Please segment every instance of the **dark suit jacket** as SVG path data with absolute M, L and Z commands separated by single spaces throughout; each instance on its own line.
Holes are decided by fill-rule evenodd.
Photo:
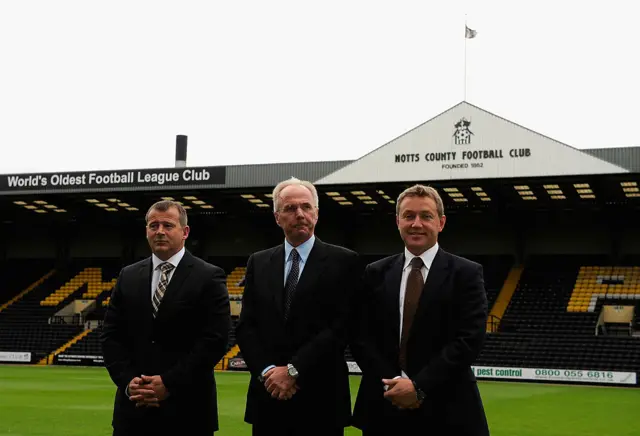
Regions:
M 230 322 L 230 308 L 225 275 L 222 269 L 207 263 L 186 251 L 172 277 L 155 319 L 152 314 L 151 290 L 152 262 L 149 258 L 124 268 L 121 272 L 114 288 L 105 317 L 101 338 L 106 368 L 117 387 L 113 417 L 113 425 L 116 433 L 134 431 L 142 427 L 148 430 L 156 429 L 158 434 L 176 429 L 184 430 L 186 424 L 192 427 L 188 434 L 207 435 L 218 429 L 216 386 L 213 371 L 215 365 L 227 351 Z M 126 397 L 125 390 L 130 380 L 139 375 L 160 375 L 170 395 L 158 408 L 138 408 Z
M 344 357 L 350 301 L 361 274 L 358 255 L 350 250 L 325 243 L 317 237 L 297 285 L 288 320 L 284 322 L 284 245 L 255 253 L 248 260 L 242 310 L 237 330 L 237 339 L 244 359 L 251 373 L 244 421 L 252 424 L 305 426 L 316 425 L 343 427 L 350 424 L 351 408 L 348 371 Z M 268 365 L 285 366 L 291 362 L 299 371 L 298 384 L 301 389 L 288 401 L 273 399 L 258 378 Z
M 354 425 L 361 429 L 376 428 L 400 422 L 414 422 L 418 427 L 459 435 L 489 435 L 482 403 L 471 366 L 481 349 L 485 335 L 488 308 L 482 266 L 466 259 L 449 254 L 440 248 L 436 254 L 428 275 L 416 313 L 407 346 L 407 374 L 427 395 L 421 408 L 416 411 L 401 411 L 383 397 L 383 378 L 391 379 L 402 374 L 398 362 L 400 329 L 399 300 L 404 254 L 393 255 L 366 266 L 358 309 L 354 318 L 355 332 L 351 349 L 363 375 L 354 410 Z

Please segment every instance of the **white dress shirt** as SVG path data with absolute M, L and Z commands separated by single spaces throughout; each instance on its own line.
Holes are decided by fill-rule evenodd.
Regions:
M 402 337 L 403 324 L 404 304 L 408 276 L 411 270 L 411 261 L 416 256 L 409 252 L 409 251 L 405 246 L 404 255 L 405 259 L 402 274 L 399 297 L 399 312 L 400 316 L 399 335 L 399 344 Z M 423 281 L 426 282 L 427 277 L 432 264 L 439 247 L 438 242 L 435 245 L 421 254 L 420 257 L 423 262 L 423 267 L 420 269 L 423 277 Z M 406 378 L 407 376 L 403 371 L 401 376 Z
M 151 295 L 152 299 L 157 288 L 161 275 L 160 265 L 166 262 L 161 260 L 154 254 L 152 256 L 152 264 L 153 272 L 152 270 L 151 291 Z M 166 261 L 175 266 L 172 270 L 168 272 L 167 277 L 169 283 L 175 271 L 183 257 L 185 252 L 185 246 L 182 249 Z

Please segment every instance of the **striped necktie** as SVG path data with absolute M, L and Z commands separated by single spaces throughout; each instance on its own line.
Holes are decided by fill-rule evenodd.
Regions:
M 160 279 L 157 286 L 152 299 L 153 311 L 153 316 L 156 317 L 159 307 L 168 286 L 168 274 L 174 267 L 171 263 L 165 262 L 159 266 L 161 273 Z

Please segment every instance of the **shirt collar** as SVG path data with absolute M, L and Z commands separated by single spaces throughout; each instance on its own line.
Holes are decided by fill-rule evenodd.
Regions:
M 295 247 L 298 252 L 301 262 L 305 263 L 315 242 L 315 235 L 312 235 L 308 240 L 301 244 L 297 247 Z M 286 263 L 289 259 L 290 254 L 294 247 L 285 239 L 285 261 Z
M 166 261 L 173 265 L 175 270 L 178 266 L 185 253 L 185 247 L 182 247 L 182 249 Z M 153 268 L 154 272 L 161 264 L 166 263 L 154 254 L 152 256 Z
M 436 254 L 439 248 L 439 245 L 436 241 L 436 244 L 424 252 L 418 257 L 422 258 L 424 265 L 428 270 L 430 269 Z M 405 246 L 404 254 L 405 260 L 403 269 L 406 269 L 409 265 L 411 261 L 415 257 Z

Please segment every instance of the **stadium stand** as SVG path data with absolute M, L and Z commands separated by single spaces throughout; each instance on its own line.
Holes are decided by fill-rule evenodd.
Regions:
M 25 263 L 20 266 L 7 264 L 8 278 L 12 267 L 16 277 L 8 279 L 8 283 L 15 283 L 8 288 L 16 290 L 28 280 L 35 285 L 31 291 L 23 294 L 0 312 L 0 351 L 30 351 L 35 360 L 41 360 L 54 351 L 59 349 L 85 331 L 84 323 L 87 319 L 78 316 L 64 317 L 57 317 L 56 313 L 74 300 L 90 298 L 104 299 L 113 285 L 110 279 L 104 284 L 99 272 L 111 277 L 116 276 L 120 261 L 112 259 L 81 260 L 62 266 L 58 265 L 52 274 L 41 274 L 49 267 L 46 263 Z M 86 263 L 102 265 L 101 269 L 92 269 Z M 100 313 L 92 312 L 94 317 L 100 317 Z M 15 290 L 6 294 L 16 294 Z
M 548 256 L 531 259 L 527 264 L 519 283 L 502 320 L 500 331 L 505 332 L 528 333 L 536 333 L 543 332 L 569 334 L 578 332 L 588 334 L 593 332 L 597 315 L 593 314 L 579 314 L 567 313 L 567 306 L 577 278 L 578 270 L 583 263 L 580 259 L 573 258 Z
M 0 314 L 0 350 L 7 351 L 30 351 L 38 359 L 44 357 L 52 350 L 62 345 L 83 330 L 83 326 L 70 324 L 50 324 L 50 318 L 59 310 L 55 307 L 42 307 L 40 302 L 64 283 L 65 273 L 58 271 L 42 284 L 5 309 Z
M 515 261 L 514 257 L 510 255 L 489 255 L 479 256 L 470 255 L 464 257 L 479 263 L 483 266 L 483 270 L 489 308 L 492 308 L 504 284 L 508 274 L 514 265 Z
M 102 351 L 99 339 L 101 331 L 100 327 L 92 330 L 83 338 L 65 350 L 65 353 L 71 355 L 94 356 L 102 356 Z
M 599 298 L 608 297 L 612 299 L 623 300 L 632 300 L 640 298 L 640 266 L 581 266 L 568 306 L 568 311 L 585 312 L 585 311 L 594 312 Z
M 238 358 L 242 358 L 242 354 L 240 349 L 237 343 L 236 336 L 236 329 L 238 321 L 238 317 L 232 317 L 232 323 L 229 336 L 228 347 L 228 351 L 225 355 L 221 363 L 226 370 L 226 363 L 229 359 Z
M 619 304 L 624 302 L 617 292 L 603 294 L 607 296 L 592 302 L 590 297 L 583 301 L 580 296 L 576 297 L 576 289 L 582 289 L 586 275 L 590 284 L 592 273 L 635 270 L 610 265 L 607 258 L 588 256 L 541 256 L 528 260 L 521 279 L 506 311 L 498 332 L 488 335 L 486 343 L 476 364 L 490 366 L 508 366 L 569 369 L 585 369 L 615 371 L 640 371 L 640 349 L 638 339 L 629 334 L 624 337 L 616 335 L 596 335 L 596 328 L 600 312 L 605 302 Z M 638 300 L 632 300 L 635 306 Z
M 6 260 L 0 263 L 0 273 L 3 278 L 0 287 L 0 313 L 21 298 L 21 294 L 25 294 L 32 290 L 32 287 L 36 287 L 45 279 L 54 272 L 54 266 L 52 261 L 48 260 Z
M 61 302 L 66 300 L 70 295 L 86 285 L 87 289 L 82 295 L 82 299 L 96 299 L 104 292 L 112 289 L 116 282 L 116 278 L 107 281 L 103 281 L 103 272 L 101 267 L 87 267 L 74 276 L 66 283 L 54 292 L 46 297 L 40 304 L 44 306 L 58 306 Z
M 102 330 L 101 325 L 109 298 L 110 291 L 112 286 L 115 285 L 116 277 L 110 282 L 102 281 L 114 275 L 115 268 L 112 265 L 110 269 L 106 268 L 96 267 L 92 269 L 85 269 L 84 271 L 89 270 L 88 274 L 82 272 L 70 280 L 75 288 L 80 283 L 79 276 L 83 280 L 87 277 L 90 281 L 82 284 L 87 286 L 89 290 L 103 289 L 102 293 L 98 295 L 98 303 L 95 309 L 86 319 L 98 321 L 98 325 L 77 341 L 62 351 L 67 355 L 90 356 L 101 356 L 102 352 L 99 338 Z M 227 275 L 227 284 L 232 302 L 232 306 L 241 299 L 243 286 L 237 286 L 244 276 L 246 268 L 238 266 L 239 267 L 230 268 L 231 272 Z M 225 357 L 227 359 L 239 357 L 239 349 L 236 344 L 235 327 L 237 323 L 237 316 L 233 316 L 228 346 L 229 350 Z M 102 271 L 102 276 L 97 272 Z M 106 275 L 105 270 L 110 272 Z M 107 287 L 109 283 L 111 287 Z M 84 297 L 87 293 L 83 294 Z
M 528 259 L 512 297 L 508 302 L 498 332 L 489 334 L 476 365 L 631 371 L 640 371 L 640 349 L 637 337 L 621 336 L 612 329 L 596 336 L 596 326 L 605 298 L 592 299 L 593 294 L 603 295 L 619 303 L 630 303 L 636 307 L 632 328 L 638 328 L 640 320 L 640 267 L 631 265 L 614 266 L 603 256 L 539 256 Z M 114 259 L 78 260 L 45 276 L 52 265 L 34 262 L 26 269 L 10 263 L 3 266 L 7 278 L 2 295 L 6 303 L 32 284 L 33 288 L 0 311 L 0 350 L 31 351 L 39 361 L 55 352 L 83 356 L 101 356 L 99 325 L 86 331 L 83 323 L 63 323 L 55 319 L 56 312 L 74 299 L 96 298 L 98 303 L 93 312 L 83 321 L 100 320 L 104 317 L 104 306 L 120 267 L 120 262 Z M 493 308 L 514 266 L 514 257 L 506 256 L 468 256 L 483 265 L 488 299 Z M 243 292 L 242 280 L 246 271 L 244 266 L 228 267 L 227 285 L 233 302 L 239 303 Z M 233 322 L 226 359 L 243 358 L 235 339 L 236 313 Z M 344 358 L 352 360 L 348 348 Z
M 241 296 L 245 285 L 242 284 L 246 271 L 246 267 L 235 267 L 227 277 L 227 286 L 230 296 Z
M 486 341 L 475 366 L 620 372 L 620 383 L 640 385 L 632 376 L 640 375 L 640 245 L 640 147 L 580 150 L 558 142 L 467 103 L 463 102 L 355 161 L 314 162 L 202 168 L 205 177 L 172 184 L 152 181 L 170 170 L 139 169 L 137 179 L 133 170 L 85 171 L 79 173 L 4 175 L 0 200 L 7 237 L 0 246 L 0 346 L 3 362 L 23 362 L 29 351 L 31 363 L 102 365 L 99 337 L 109 295 L 121 267 L 147 257 L 150 251 L 142 236 L 145 208 L 161 199 L 173 198 L 188 207 L 192 231 L 186 245 L 194 254 L 225 269 L 233 322 L 227 355 L 217 369 L 245 369 L 234 333 L 241 306 L 246 261 L 250 253 L 282 242 L 282 231 L 273 223 L 271 194 L 274 184 L 293 175 L 317 182 L 322 213 L 319 235 L 360 252 L 366 264 L 402 249 L 394 224 L 396 197 L 402 190 L 428 175 L 431 185 L 441 191 L 449 220 L 442 241 L 443 248 L 482 264 L 490 313 Z M 472 141 L 459 142 L 457 120 L 473 118 L 477 131 Z M 594 383 L 593 375 L 577 382 Z M 8 177 L 20 178 L 13 188 Z M 101 183 L 84 182 L 99 176 Z M 415 147 L 415 159 L 406 152 Z M 344 358 L 353 360 L 348 348 Z M 117 188 L 117 197 L 108 188 Z
M 530 334 L 499 333 L 489 335 L 476 364 L 482 366 L 488 366 L 572 369 L 607 371 L 627 371 L 636 372 L 640 370 L 640 349 L 637 338 L 629 337 L 611 337 L 588 335 L 561 335 L 548 333 Z
M 473 260 L 482 264 L 484 268 L 485 280 L 488 298 L 491 305 L 497 296 L 514 261 L 513 256 L 470 256 Z M 101 356 L 101 351 L 99 340 L 101 328 L 99 326 L 63 352 L 67 355 Z M 240 302 L 244 287 L 239 285 L 244 277 L 246 266 L 236 266 L 226 269 L 231 272 L 227 275 L 227 284 L 233 305 Z M 93 285 L 82 283 L 97 289 L 104 280 L 112 275 L 105 275 L 104 268 L 95 267 L 95 270 L 91 270 L 87 273 L 82 271 L 69 281 L 74 289 L 78 290 L 78 284 L 87 277 L 91 277 Z M 235 327 L 237 323 L 237 313 L 232 316 L 232 326 L 229 339 L 229 350 L 225 359 L 242 358 L 242 352 L 237 346 L 235 335 Z M 103 304 L 108 302 L 108 292 L 104 292 L 100 303 L 88 319 L 103 320 L 105 308 Z M 352 360 L 351 352 L 347 349 L 345 355 L 346 360 Z M 100 269 L 104 271 L 102 277 L 97 273 Z M 99 265 L 95 261 L 93 265 Z M 68 288 L 64 292 L 69 293 Z

